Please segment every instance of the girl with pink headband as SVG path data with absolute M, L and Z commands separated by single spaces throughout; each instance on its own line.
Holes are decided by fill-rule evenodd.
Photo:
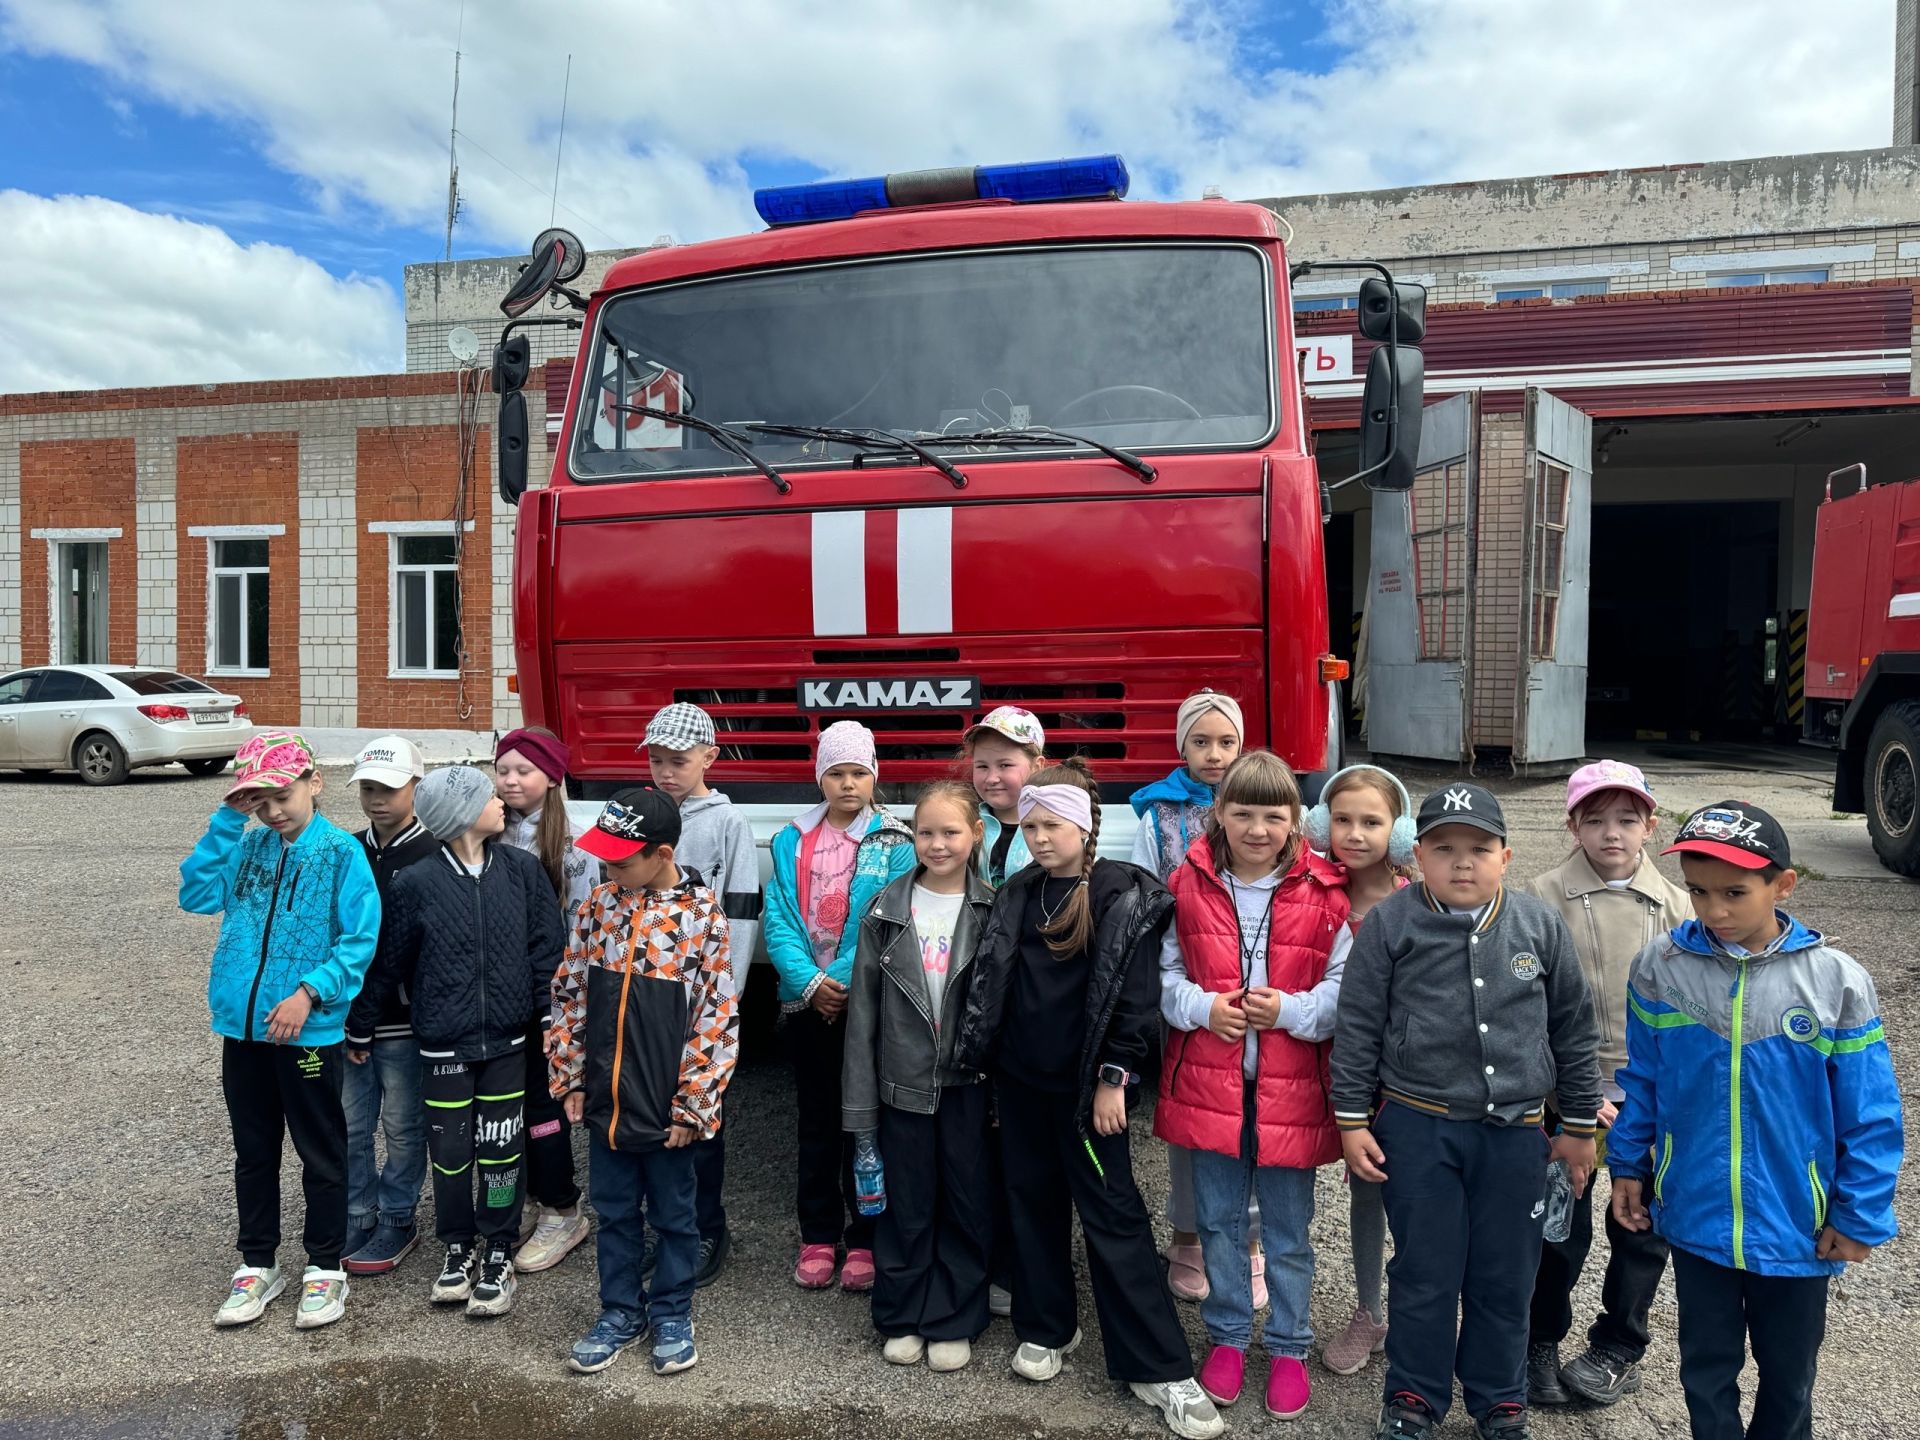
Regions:
M 1136 1078 L 1160 1045 L 1158 948 L 1172 902 L 1161 882 L 1136 866 L 1096 859 L 1101 810 L 1091 771 L 1077 757 L 1034 774 L 1018 794 L 1018 816 L 1033 864 L 1009 877 L 998 892 L 978 952 L 954 1061 L 957 1070 L 987 1073 L 994 1088 L 1015 1275 L 1010 1314 L 1018 1341 L 1011 1368 L 1027 1381 L 1050 1382 L 1081 1339 L 1069 1236 L 1073 1211 L 1080 1213 L 1109 1376 L 1160 1410 L 1173 1433 L 1205 1440 L 1225 1426 L 1195 1379 L 1191 1351 L 1160 1272 L 1150 1219 L 1133 1175 L 1128 1135 L 1129 1101 L 1139 1094 Z

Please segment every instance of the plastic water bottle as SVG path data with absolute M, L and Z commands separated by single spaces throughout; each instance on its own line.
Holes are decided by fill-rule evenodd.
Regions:
M 1547 1170 L 1544 1204 L 1543 1237 L 1548 1243 L 1564 1243 L 1570 1235 L 1575 1199 L 1568 1162 L 1558 1158 L 1550 1164 Z
M 862 1216 L 871 1216 L 881 1214 L 886 1206 L 886 1198 L 883 1165 L 871 1131 L 862 1131 L 856 1137 L 853 1166 L 854 1170 L 857 1208 Z

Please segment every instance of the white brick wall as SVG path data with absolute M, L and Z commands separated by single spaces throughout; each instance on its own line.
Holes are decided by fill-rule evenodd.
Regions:
M 19 490 L 19 464 L 20 448 L 18 439 L 0 435 L 0 669 L 12 669 L 21 666 L 21 520 Z
M 356 433 L 344 414 L 326 428 L 300 431 L 299 466 L 301 629 L 300 644 L 302 721 L 317 726 L 357 725 L 358 683 L 356 634 L 358 624 L 356 502 Z
M 137 663 L 175 669 L 180 665 L 180 619 L 177 613 L 177 582 L 176 481 L 177 439 L 170 424 L 161 428 L 145 422 L 135 440 L 137 603 Z M 197 654 L 192 633 L 188 635 L 189 656 Z

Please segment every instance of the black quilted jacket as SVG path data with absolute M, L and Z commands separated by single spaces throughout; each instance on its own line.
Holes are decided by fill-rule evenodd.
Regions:
M 480 876 L 473 876 L 443 847 L 394 876 L 388 891 L 379 947 L 366 983 L 349 1016 L 348 1032 L 365 1035 L 396 987 L 404 985 L 411 998 L 412 1027 L 421 1052 L 435 1057 L 479 1062 L 523 1047 L 531 1020 L 547 1016 L 550 982 L 564 957 L 565 938 L 550 882 L 535 856 L 507 845 L 489 842 Z

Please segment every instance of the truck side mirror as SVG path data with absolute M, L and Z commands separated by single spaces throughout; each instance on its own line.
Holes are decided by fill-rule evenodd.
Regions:
M 551 233 L 536 250 L 507 294 L 500 303 L 500 309 L 508 318 L 517 319 L 523 315 L 548 293 L 559 279 L 560 272 L 567 258 L 564 242 Z
M 503 396 L 521 389 L 524 385 L 530 369 L 530 342 L 524 331 L 506 336 L 495 348 L 492 371 L 492 387 L 495 393 Z
M 497 451 L 496 470 L 498 493 L 507 505 L 514 508 L 528 487 L 528 409 L 525 395 L 521 389 L 513 389 L 502 397 L 496 428 Z
M 1384 343 L 1393 342 L 1406 346 L 1419 345 L 1424 338 L 1425 326 L 1426 290 L 1424 286 L 1408 282 L 1397 282 L 1390 287 L 1386 281 L 1376 276 L 1369 276 L 1362 281 L 1359 292 L 1358 311 L 1358 327 L 1363 337 Z M 1398 311 L 1397 326 L 1393 324 L 1395 307 Z
M 1359 437 L 1359 464 L 1363 473 L 1375 466 L 1383 467 L 1367 477 L 1368 488 L 1379 491 L 1407 491 L 1414 483 L 1421 427 L 1425 357 L 1416 346 L 1379 344 L 1371 353 L 1364 388 Z

